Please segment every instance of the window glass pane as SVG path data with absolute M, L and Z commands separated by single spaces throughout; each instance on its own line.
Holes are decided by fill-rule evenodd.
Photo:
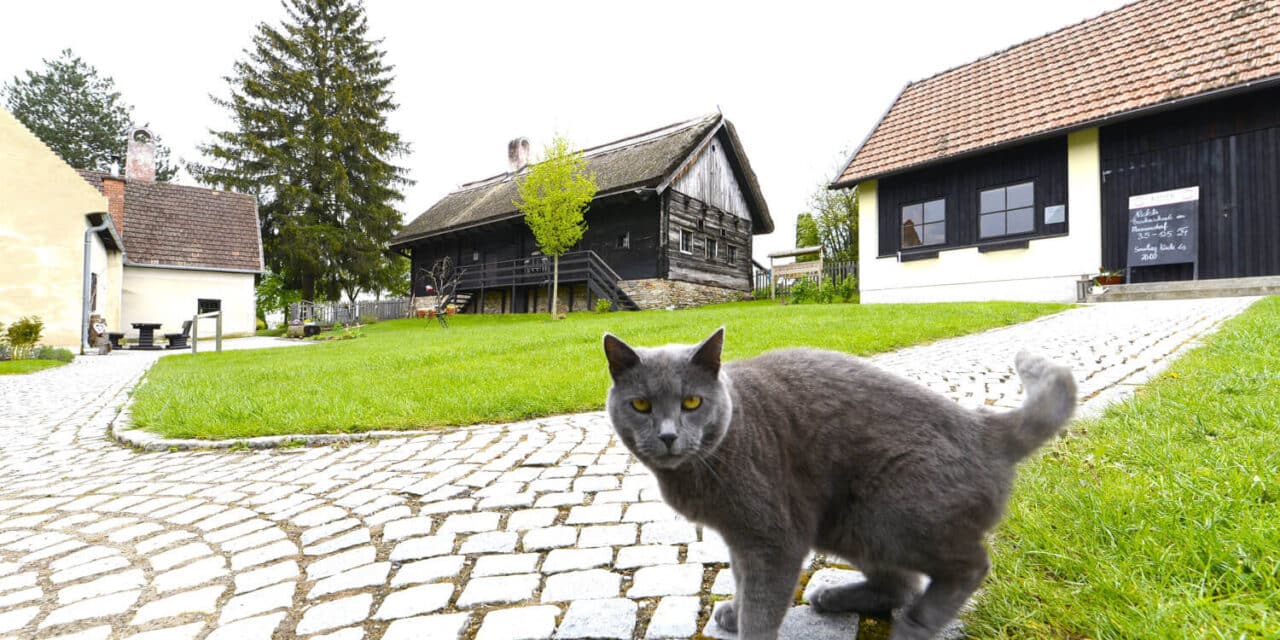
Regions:
M 1032 207 L 1034 203 L 1034 183 L 1029 182 L 1011 186 L 1007 188 L 1007 201 L 1006 205 L 1008 209 Z
M 1005 213 L 997 213 L 980 216 L 980 237 L 988 237 L 1004 235 L 1005 231 L 1004 226 Z
M 940 199 L 924 203 L 923 221 L 927 223 L 943 221 L 945 217 L 945 200 Z
M 1007 215 L 1007 228 L 1006 233 L 1013 234 L 1030 232 L 1034 230 L 1034 208 L 1022 208 L 1009 211 Z
M 990 190 L 980 192 L 980 213 L 986 213 L 1005 210 L 1005 190 L 1002 188 Z
M 917 226 L 922 223 L 922 205 L 918 204 L 902 207 L 902 219 L 904 227 L 908 221 Z
M 907 248 L 921 245 L 920 237 L 917 231 L 917 227 L 908 220 L 902 228 L 902 233 L 901 248 Z
M 922 240 L 924 245 L 941 244 L 945 242 L 945 223 L 941 222 L 922 225 Z

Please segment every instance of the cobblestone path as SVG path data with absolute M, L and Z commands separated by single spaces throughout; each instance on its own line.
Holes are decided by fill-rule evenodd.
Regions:
M 661 503 L 652 478 L 622 447 L 599 412 L 334 446 L 249 452 L 137 453 L 106 438 L 107 427 L 154 356 L 119 353 L 31 375 L 0 379 L 0 637 L 253 640 L 271 638 L 385 639 L 686 638 L 698 632 L 723 637 L 708 621 L 710 607 L 731 590 L 726 551 L 718 536 L 682 520 Z M 1020 392 L 1011 367 L 1015 351 L 1026 346 L 1072 366 L 1088 409 L 1102 404 L 1149 376 L 1167 357 L 1246 307 L 1250 300 L 1223 299 L 1087 306 L 1025 324 L 877 356 L 874 360 L 969 405 L 1016 406 Z M 856 618 L 818 616 L 798 605 L 789 615 L 783 636 L 790 638 L 852 638 L 856 633 Z M 845 578 L 838 570 L 823 569 L 811 582 Z M 810 568 L 822 570 L 828 561 L 818 556 Z

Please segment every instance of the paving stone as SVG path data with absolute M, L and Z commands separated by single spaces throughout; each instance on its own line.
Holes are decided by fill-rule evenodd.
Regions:
M 339 550 L 369 543 L 371 539 L 368 530 L 361 528 L 342 535 L 304 548 L 302 552 L 306 555 L 327 555 Z
M 625 547 L 619 550 L 614 567 L 621 569 L 627 569 L 648 566 L 668 564 L 673 564 L 677 562 L 678 551 L 677 547 L 666 545 L 650 545 L 646 546 L 637 546 Z
M 354 518 L 345 518 L 307 529 L 301 533 L 300 540 L 304 547 L 308 547 L 314 544 L 325 540 L 356 527 L 360 526 L 360 521 Z
M 632 585 L 627 594 L 630 598 L 675 595 L 693 595 L 701 591 L 703 566 L 699 564 L 685 564 L 651 566 L 638 569 L 633 577 Z
M 441 525 L 438 533 L 468 533 L 490 531 L 497 530 L 499 521 L 499 514 L 487 512 L 482 513 L 458 514 L 448 516 Z
M 139 542 L 134 545 L 135 551 L 140 555 L 147 556 L 152 554 L 157 551 L 165 549 L 178 543 L 195 537 L 195 534 L 185 531 L 168 531 Z
M 200 585 L 221 577 L 228 575 L 225 560 L 219 556 L 215 556 L 196 561 L 177 569 L 155 576 L 153 583 L 156 590 L 162 593 Z
M 227 541 L 245 536 L 267 528 L 274 527 L 273 523 L 265 520 L 257 519 L 252 519 L 235 525 L 207 533 L 201 537 L 206 541 L 217 544 L 221 544 Z
M 292 607 L 296 586 L 293 582 L 283 582 L 278 584 L 238 595 L 229 600 L 222 609 L 218 622 L 222 625 L 233 621 L 247 618 L 278 609 Z
M 67 604 L 77 601 L 135 589 L 140 589 L 146 586 L 146 580 L 142 570 L 134 569 L 105 576 L 94 580 L 65 587 L 59 590 L 57 601 L 59 605 Z
M 555 627 L 555 620 L 560 611 L 558 607 L 546 605 L 496 610 L 486 613 L 475 640 L 539 640 L 551 637 Z
M 324 631 L 364 621 L 368 616 L 372 603 L 372 595 L 366 593 L 312 605 L 305 610 L 297 626 L 297 633 L 302 635 Z
M 714 563 L 729 563 L 730 559 L 729 550 L 725 544 L 713 541 L 703 541 L 701 542 L 689 543 L 687 553 L 687 562 Z
M 423 504 L 418 511 L 420 515 L 440 514 L 472 510 L 476 501 L 472 499 L 461 499 L 445 500 Z
M 198 636 L 205 626 L 205 622 L 197 622 L 187 624 L 151 630 L 127 636 L 124 640 L 192 640 Z
M 621 575 L 602 569 L 592 569 L 590 570 L 569 572 L 548 576 L 541 595 L 542 602 L 558 602 L 581 599 L 613 598 L 619 594 Z
M 700 609 L 699 598 L 695 596 L 668 596 L 660 600 L 650 619 L 644 636 L 645 640 L 669 640 L 689 638 L 697 632 L 697 621 Z
M 698 541 L 696 527 L 691 523 L 682 520 L 678 521 L 654 522 L 643 525 L 641 529 L 640 542 L 644 544 L 686 544 Z
M 52 626 L 96 618 L 121 614 L 128 610 L 138 599 L 141 593 L 138 589 L 84 600 L 55 609 L 39 624 L 40 628 L 47 628 Z
M 400 562 L 453 553 L 455 537 L 452 533 L 408 539 L 396 545 L 390 553 L 390 561 Z
M 584 503 L 586 499 L 584 494 L 577 492 L 567 492 L 563 493 L 549 493 L 538 497 L 534 504 L 535 507 L 555 507 L 571 505 L 580 505 Z
M 382 604 L 374 615 L 374 619 L 385 620 L 410 617 L 433 612 L 446 607 L 454 591 L 454 584 L 428 584 L 416 586 L 393 592 L 386 596 Z
M 456 607 L 468 607 L 479 604 L 507 603 L 523 601 L 531 597 L 540 580 L 540 576 L 536 574 L 512 575 L 475 578 L 468 581 L 456 603 Z
M 25 626 L 40 613 L 40 607 L 25 607 L 27 608 L 16 609 L 0 613 L 0 632 L 6 632 L 16 630 Z
M 108 625 L 103 625 L 64 635 L 59 635 L 47 640 L 107 640 L 111 634 L 112 628 Z
M 214 613 L 218 599 L 227 588 L 220 585 L 177 594 L 151 602 L 141 607 L 131 621 L 131 625 L 141 625 L 155 620 L 182 615 L 188 613 Z
M 525 532 L 523 536 L 522 545 L 526 551 L 534 551 L 574 545 L 577 539 L 578 532 L 576 528 L 564 526 L 555 526 L 539 529 L 532 529 Z
M 294 560 L 279 563 L 236 574 L 234 581 L 235 593 L 239 594 L 253 591 L 272 584 L 294 579 L 299 575 L 298 565 Z
M 354 568 L 318 581 L 308 594 L 307 598 L 313 600 L 326 595 L 363 587 L 379 585 L 384 583 L 392 565 L 388 562 L 380 562 L 360 567 Z
M 293 542 L 286 540 L 281 540 L 263 547 L 251 549 L 235 554 L 231 558 L 232 569 L 237 571 L 247 568 L 261 565 L 272 561 L 297 555 L 298 551 L 297 546 Z
M 161 572 L 195 559 L 212 555 L 213 551 L 208 545 L 202 542 L 193 542 L 181 546 L 174 549 L 153 555 L 148 559 L 154 571 Z
M 286 614 L 281 612 L 234 622 L 220 626 L 212 631 L 204 640 L 270 640 L 279 624 L 285 618 Z
M 734 595 L 736 591 L 736 584 L 731 568 L 718 571 L 711 588 L 711 593 L 715 595 Z M 813 578 L 811 577 L 809 584 L 813 584 Z M 808 597 L 806 588 L 806 593 L 805 600 L 807 601 Z
M 613 558 L 613 551 L 609 548 L 589 548 L 587 549 L 556 549 L 549 552 L 542 566 L 542 573 L 554 573 L 592 568 L 609 564 Z
M 341 629 L 320 635 L 311 636 L 309 640 L 360 640 L 365 637 L 364 630 L 358 627 L 350 627 L 345 629 Z
M 578 547 L 615 546 L 630 545 L 635 543 L 637 538 L 637 526 L 633 524 L 622 524 L 618 525 L 604 525 L 583 527 L 580 532 L 578 543 Z
M 481 577 L 499 575 L 507 575 L 533 572 L 540 557 L 538 553 L 526 553 L 522 554 L 497 555 L 483 556 L 477 559 L 470 575 L 474 577 Z M 461 568 L 461 558 L 457 556 L 458 562 L 458 567 Z M 409 568 L 407 564 L 401 572 Z
M 543 508 L 541 509 L 530 509 L 512 512 L 508 517 L 506 529 L 510 531 L 521 531 L 548 527 L 553 523 L 558 514 L 558 509 Z
M 42 590 L 36 586 L 31 588 L 10 592 L 0 597 L 0 610 L 12 608 L 18 605 L 42 599 L 44 595 Z
M 631 640 L 636 622 L 637 606 L 635 602 L 624 598 L 614 598 L 599 600 L 578 600 L 571 603 L 555 634 L 555 638 L 572 639 L 610 639 Z
M 381 640 L 457 640 L 470 621 L 470 614 L 462 613 L 452 613 L 408 618 L 392 621 Z
M 348 569 L 373 563 L 376 553 L 373 547 L 359 547 L 354 549 L 350 549 L 312 562 L 307 566 L 307 579 L 315 580 L 339 573 Z
M 382 537 L 383 541 L 394 541 L 417 536 L 424 536 L 429 534 L 433 525 L 433 519 L 429 517 L 414 517 L 386 523 L 383 528 Z
M 249 550 L 257 549 L 274 542 L 286 539 L 286 535 L 281 529 L 271 528 L 258 531 L 254 533 L 223 542 L 220 546 L 224 552 L 234 553 Z
M 427 582 L 432 582 L 446 578 L 454 578 L 461 572 L 464 562 L 464 558 L 460 556 L 444 556 L 407 563 L 398 569 L 392 579 L 391 584 L 397 586 Z M 485 558 L 481 558 L 477 563 L 478 568 Z M 477 576 L 476 570 L 473 569 L 471 576 Z M 533 571 L 531 566 L 523 572 Z M 537 555 L 533 554 L 536 563 Z

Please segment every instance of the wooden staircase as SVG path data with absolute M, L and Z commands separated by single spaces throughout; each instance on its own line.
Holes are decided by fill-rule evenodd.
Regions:
M 1265 276 L 1259 277 L 1194 280 L 1114 285 L 1108 286 L 1099 294 L 1090 294 L 1086 297 L 1085 302 L 1135 301 L 1269 295 L 1280 294 L 1280 276 Z

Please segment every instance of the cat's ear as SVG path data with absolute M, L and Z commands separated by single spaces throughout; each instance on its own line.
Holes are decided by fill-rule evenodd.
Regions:
M 721 364 L 721 356 L 723 344 L 724 327 L 720 327 L 709 337 L 697 346 L 691 360 L 692 364 L 703 368 L 714 375 L 718 375 Z
M 604 351 L 608 362 L 611 376 L 615 378 L 639 363 L 639 358 L 635 351 L 621 340 L 611 334 L 605 333 L 603 340 Z

